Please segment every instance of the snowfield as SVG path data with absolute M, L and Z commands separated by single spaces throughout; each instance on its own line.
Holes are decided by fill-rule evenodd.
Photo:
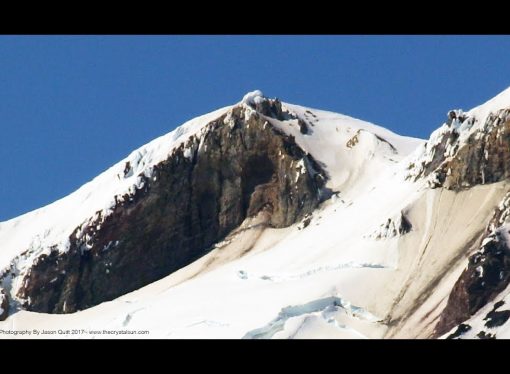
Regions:
M 55 315 L 18 311 L 0 324 L 0 330 L 78 330 L 79 334 L 30 335 L 34 338 L 131 338 L 346 338 L 412 338 L 429 336 L 455 282 L 466 265 L 468 241 L 485 226 L 494 210 L 509 189 L 507 182 L 476 186 L 460 193 L 441 189 L 429 189 L 425 180 L 412 181 L 407 178 L 410 162 L 428 156 L 425 141 L 397 135 L 379 126 L 339 114 L 283 103 L 284 107 L 311 123 L 309 134 L 302 135 L 296 120 L 280 121 L 268 117 L 271 124 L 296 138 L 296 143 L 323 165 L 329 176 L 327 187 L 336 193 L 314 212 L 308 224 L 301 222 L 284 229 L 262 228 L 257 223 L 262 217 L 247 218 L 241 228 L 233 232 L 205 256 L 161 280 L 111 301 L 73 314 Z M 34 257 L 56 245 L 61 252 L 67 249 L 66 239 L 74 228 L 100 211 L 107 216 L 114 197 L 139 187 L 139 174 L 151 177 L 151 167 L 165 159 L 173 149 L 193 134 L 199 134 L 207 123 L 232 109 L 227 107 L 190 121 L 173 131 L 144 146 L 72 194 L 48 206 L 0 224 L 0 269 L 8 267 L 15 257 L 28 248 L 30 253 L 17 263 L 20 270 L 29 265 Z M 476 117 L 475 128 L 491 112 L 510 106 L 510 89 L 467 114 Z M 246 95 L 240 105 L 257 104 L 264 95 L 255 91 Z M 411 223 L 410 232 L 393 234 L 402 215 Z M 102 330 L 113 331 L 127 330 L 148 331 L 148 334 L 104 334 Z M 491 305 L 479 312 L 484 316 L 492 309 Z

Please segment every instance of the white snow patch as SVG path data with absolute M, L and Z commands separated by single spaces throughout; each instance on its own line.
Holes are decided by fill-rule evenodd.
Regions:
M 261 103 L 264 99 L 264 96 L 261 90 L 255 90 L 251 92 L 249 92 L 245 95 L 244 96 L 242 100 L 242 103 L 250 105 Z

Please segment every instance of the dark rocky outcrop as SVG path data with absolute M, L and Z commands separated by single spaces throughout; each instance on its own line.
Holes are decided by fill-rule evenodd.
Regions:
M 471 330 L 471 326 L 467 324 L 460 324 L 454 332 L 447 337 L 447 339 L 453 339 L 457 338 L 461 336 L 467 332 Z
M 447 116 L 447 120 L 446 125 L 450 126 L 455 122 L 462 123 L 468 118 L 466 114 L 461 110 L 452 110 L 448 112 Z
M 207 131 L 199 136 L 194 136 L 174 151 L 168 159 L 155 167 L 152 176 L 140 176 L 141 182 L 133 195 L 119 198 L 113 212 L 106 217 L 99 213 L 76 229 L 70 237 L 70 250 L 63 254 L 55 251 L 39 257 L 26 274 L 17 295 L 23 302 L 23 307 L 32 311 L 54 313 L 68 313 L 87 308 L 112 299 L 162 278 L 204 255 L 211 246 L 226 236 L 246 218 L 263 210 L 269 213 L 268 225 L 274 227 L 286 227 L 300 220 L 313 210 L 324 197 L 326 174 L 319 164 L 296 144 L 295 140 L 273 127 L 264 116 L 241 105 L 207 125 Z M 278 101 L 266 100 L 255 108 L 268 117 L 281 118 L 287 116 Z M 125 174 L 129 174 L 132 166 L 126 165 Z
M 259 113 L 265 116 L 273 118 L 281 121 L 288 120 L 296 120 L 300 130 L 300 133 L 306 135 L 311 133 L 309 125 L 305 119 L 301 118 L 294 113 L 289 111 L 282 107 L 282 102 L 278 99 L 267 99 L 261 101 L 257 101 L 256 103 L 247 103 L 250 107 L 254 109 Z
M 473 315 L 481 308 L 493 299 L 510 284 L 510 248 L 508 244 L 508 233 L 504 225 L 510 218 L 510 191 L 503 198 L 494 212 L 482 235 L 480 249 L 469 258 L 468 265 L 455 284 L 449 296 L 447 305 L 441 314 L 440 320 L 435 329 L 435 335 L 439 336 L 448 331 L 456 325 L 466 320 Z M 501 306 L 504 302 L 499 302 L 495 304 L 494 310 Z
M 492 339 L 496 339 L 495 334 L 486 333 L 485 331 L 480 331 L 477 335 L 478 338 L 482 340 Z
M 409 220 L 404 213 L 405 212 L 400 212 L 398 215 L 392 218 L 388 218 L 386 222 L 380 225 L 379 228 L 366 237 L 377 240 L 395 238 L 393 237 L 401 236 L 408 233 L 412 230 L 412 225 Z
M 296 116 L 290 112 L 282 110 L 282 105 L 280 99 L 266 99 L 255 102 L 257 103 L 249 103 L 248 105 L 259 113 L 265 116 L 269 117 L 274 118 L 281 121 L 293 118 L 296 118 Z
M 4 290 L 0 288 L 0 321 L 4 321 L 8 316 L 9 310 L 9 302 L 8 297 Z
M 489 312 L 485 318 L 483 319 L 487 321 L 484 325 L 488 328 L 492 328 L 496 327 L 501 326 L 507 322 L 510 317 L 510 310 L 506 310 L 500 311 L 492 310 L 494 311 Z
M 419 168 L 414 177 L 415 181 L 420 178 L 431 176 L 430 183 L 432 188 L 442 187 L 452 190 L 459 190 L 469 188 L 476 185 L 498 182 L 510 178 L 510 109 L 504 109 L 488 116 L 480 128 L 472 132 L 466 140 L 460 143 L 458 127 L 451 126 L 451 121 L 457 121 L 458 126 L 468 122 L 467 129 L 474 123 L 474 117 L 468 117 L 464 114 L 449 114 L 448 126 L 442 129 L 442 133 L 433 145 L 428 147 L 426 160 L 419 165 L 410 164 L 410 169 Z
M 450 136 L 457 131 L 453 127 L 445 133 L 439 144 L 449 144 L 449 158 L 445 146 L 439 150 L 436 162 L 432 162 L 423 169 L 425 174 L 428 172 L 434 175 L 432 187 L 441 187 L 453 190 L 462 190 L 476 185 L 499 182 L 510 178 L 510 109 L 504 109 L 489 115 L 482 126 L 471 134 L 462 144 L 455 143 L 457 136 Z M 507 242 L 508 233 L 502 224 L 510 218 L 510 195 L 507 194 L 495 212 L 480 240 L 483 240 L 480 249 L 469 258 L 468 266 L 461 275 L 453 288 L 435 331 L 436 337 L 469 318 L 506 288 L 510 282 L 510 249 Z M 454 113 L 450 115 L 452 121 L 469 121 L 473 124 L 473 119 L 466 116 L 460 117 Z
M 467 141 L 467 145 L 459 148 L 454 158 L 444 163 L 438 172 L 444 175 L 444 187 L 457 190 L 474 185 L 492 183 L 510 178 L 510 121 L 502 122 L 499 117 L 506 118 L 506 111 L 498 116 L 490 116 L 488 120 L 490 124 L 490 131 L 476 132 L 469 137 Z
M 457 141 L 459 137 L 458 131 L 452 127 L 447 127 L 446 129 L 442 128 L 442 133 L 439 138 L 432 144 L 430 140 L 425 144 L 426 156 L 419 164 L 411 163 L 408 168 L 411 170 L 416 169 L 414 174 L 409 174 L 406 178 L 416 180 L 428 177 L 432 174 L 436 174 L 431 179 L 431 187 L 441 187 L 444 181 L 445 174 L 437 169 L 446 161 L 447 150 L 451 149 L 456 150 L 458 147 Z
M 354 148 L 359 142 L 360 140 L 361 133 L 368 134 L 368 136 L 375 137 L 378 143 L 384 144 L 386 146 L 394 153 L 398 153 L 397 150 L 390 142 L 376 134 L 370 133 L 363 129 L 358 129 L 355 134 L 355 135 L 350 138 L 346 143 L 346 147 L 350 149 Z
M 482 126 L 471 133 L 467 139 L 460 143 L 459 125 L 466 129 L 474 124 L 475 118 L 469 117 L 460 111 L 450 111 L 446 129 L 443 128 L 440 136 L 429 150 L 427 161 L 417 167 L 416 179 L 430 176 L 429 182 L 432 188 L 441 187 L 457 191 L 477 185 L 497 182 L 510 178 L 510 109 L 504 109 L 488 116 Z M 507 195 L 495 212 L 482 237 L 483 243 L 480 249 L 469 258 L 468 266 L 454 285 L 445 308 L 435 329 L 434 336 L 440 336 L 470 317 L 505 289 L 510 282 L 510 250 L 507 239 L 508 233 L 500 226 L 510 218 L 510 195 Z M 411 170 L 417 166 L 412 165 Z
M 456 282 L 450 294 L 446 307 L 442 312 L 438 323 L 435 329 L 434 336 L 440 336 L 448 331 L 456 325 L 468 319 L 505 289 L 510 282 L 510 250 L 506 238 L 507 233 L 497 230 L 484 240 L 480 250 L 479 250 L 469 258 L 468 265 Z
M 508 192 L 503 198 L 502 200 L 496 208 L 485 230 L 485 237 L 489 236 L 490 234 L 494 232 L 506 222 L 510 221 L 510 192 Z
M 361 131 L 362 130 L 358 130 L 353 137 L 349 139 L 346 143 L 346 147 L 350 149 L 357 145 L 359 141 L 359 138 Z
M 298 124 L 300 129 L 300 133 L 305 135 L 309 134 L 310 130 L 307 124 L 303 119 L 299 118 L 298 119 Z

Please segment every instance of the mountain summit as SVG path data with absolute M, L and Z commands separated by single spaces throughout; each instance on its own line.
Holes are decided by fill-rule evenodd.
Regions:
M 193 338 L 325 338 L 508 337 L 510 311 L 504 309 L 510 277 L 509 221 L 510 215 L 510 89 L 471 111 L 452 110 L 428 141 L 400 136 L 382 127 L 343 115 L 295 105 L 266 97 L 259 90 L 248 93 L 240 102 L 192 120 L 140 148 L 73 193 L 55 203 L 0 224 L 0 321 L 0 329 L 28 328 L 58 329 L 67 326 L 88 332 L 81 337 L 94 337 L 102 330 L 149 330 L 148 337 Z

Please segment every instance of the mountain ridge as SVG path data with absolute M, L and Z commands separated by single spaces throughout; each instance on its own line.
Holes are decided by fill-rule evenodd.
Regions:
M 469 142 L 473 133 L 496 134 L 509 119 L 493 113 L 510 105 L 509 88 L 495 98 L 469 112 L 451 111 L 445 123 L 427 142 L 399 136 L 384 128 L 346 116 L 267 99 L 259 90 L 247 94 L 240 103 L 198 118 L 154 141 L 141 148 L 74 193 L 78 201 L 88 194 L 86 186 L 91 186 L 106 175 L 118 183 L 102 191 L 105 198 L 76 214 L 76 219 L 67 220 L 57 232 L 44 236 L 44 229 L 35 228 L 31 238 L 23 227 L 30 219 L 32 227 L 45 220 L 43 211 L 64 205 L 62 201 L 0 224 L 0 265 L 10 267 L 1 277 L 11 303 L 11 315 L 5 323 L 28 321 L 40 315 L 22 310 L 77 312 L 70 315 L 75 324 L 95 326 L 150 326 L 158 336 L 187 337 L 430 337 L 442 334 L 462 321 L 444 322 L 441 332 L 433 328 L 448 315 L 448 297 L 469 258 L 487 235 L 489 221 L 498 222 L 507 215 L 492 216 L 507 192 L 506 174 L 496 177 L 497 165 L 490 169 L 494 179 L 473 179 L 470 185 L 458 190 L 440 171 L 458 159 L 464 175 L 479 175 L 480 164 L 462 157 L 462 149 L 473 149 Z M 157 264 L 165 263 L 168 251 L 163 249 L 152 261 L 142 239 L 145 230 L 166 221 L 171 228 L 188 219 L 166 213 L 157 220 L 160 203 L 145 214 L 137 213 L 126 221 L 119 218 L 139 203 L 137 190 L 154 199 L 150 187 L 161 177 L 159 165 L 173 158 L 175 165 L 203 159 L 204 177 L 189 190 L 218 191 L 214 196 L 195 204 L 197 213 L 211 201 L 220 202 L 217 208 L 205 208 L 217 222 L 229 222 L 224 229 L 202 227 L 212 235 L 206 245 L 193 245 L 195 255 L 175 255 L 189 260 L 159 273 L 139 259 Z M 135 240 L 136 251 L 115 249 L 115 237 L 97 240 L 111 215 L 113 224 L 136 221 L 143 235 Z M 96 256 L 101 266 L 84 278 L 82 269 L 70 271 L 71 275 L 57 275 L 71 268 L 62 258 L 73 252 L 81 265 L 85 256 Z M 173 168 L 162 186 L 178 186 L 186 171 Z M 83 250 L 61 238 L 84 232 Z M 131 299 L 142 311 L 133 323 L 133 307 L 123 306 L 123 300 Z M 126 261 L 131 263 L 117 282 L 107 283 Z M 127 278 L 135 278 L 137 268 L 146 279 L 125 288 Z M 171 303 L 176 309 L 171 326 L 164 327 L 171 317 L 162 315 Z M 124 315 L 124 322 L 100 317 L 96 313 L 107 310 L 110 316 Z M 487 148 L 490 155 L 506 154 L 498 148 Z M 96 295 L 111 293 L 112 285 L 118 291 L 105 299 Z M 120 242 L 134 230 L 134 226 L 121 234 Z M 106 261 L 103 253 L 120 253 Z M 224 301 L 223 312 L 216 304 L 213 299 Z M 179 206 L 177 197 L 167 206 Z M 240 300 L 228 301 L 229 292 Z M 498 134 L 495 143 L 507 141 Z M 43 324 L 62 319 L 50 317 Z M 153 291 L 159 289 L 161 297 L 155 297 Z M 95 301 L 80 304 L 79 299 Z M 504 281 L 496 290 L 503 291 Z M 462 317 L 469 318 L 477 309 Z

